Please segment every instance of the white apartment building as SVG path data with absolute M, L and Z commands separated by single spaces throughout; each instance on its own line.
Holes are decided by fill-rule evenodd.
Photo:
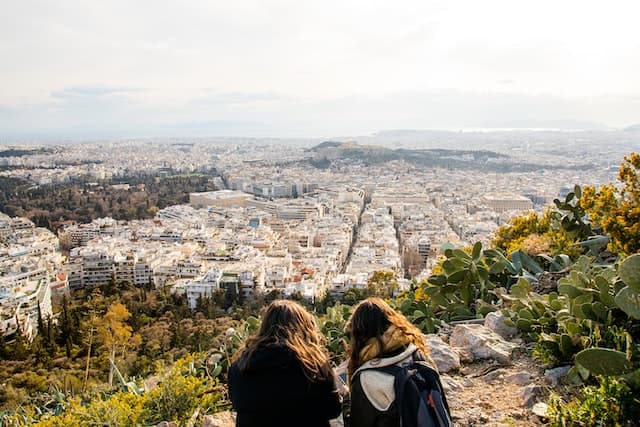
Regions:
M 348 289 L 358 289 L 363 290 L 367 288 L 368 279 L 369 275 L 366 273 L 360 273 L 356 274 L 338 274 L 331 282 L 329 289 L 331 296 L 340 299 Z
M 257 271 L 247 270 L 242 271 L 239 273 L 240 287 L 240 291 L 244 298 L 249 298 L 257 294 L 264 292 L 265 286 L 264 281 L 265 273 L 263 268 L 256 268 Z
M 220 284 L 222 277 L 222 272 L 217 269 L 211 269 L 202 276 L 189 282 L 183 287 L 187 298 L 188 304 L 191 309 L 195 309 L 199 298 L 211 298 L 217 290 L 221 289 Z
M 46 277 L 41 279 L 15 282 L 11 284 L 7 283 L 0 285 L 0 333 L 6 336 L 12 336 L 19 330 L 29 341 L 37 334 L 38 308 L 43 318 L 49 317 L 53 315 L 51 301 L 51 288 L 49 279 Z
M 512 210 L 522 211 L 523 210 L 529 210 L 533 208 L 533 202 L 528 198 L 517 194 L 503 193 L 488 193 L 480 198 L 481 203 L 493 210 L 499 213 Z
M 143 258 L 139 258 L 137 254 L 131 253 L 124 256 L 114 256 L 113 262 L 114 276 L 116 283 L 125 282 L 130 283 L 137 287 L 147 285 L 152 279 L 152 273 L 149 265 Z
M 82 254 L 82 279 L 83 287 L 91 287 L 107 283 L 110 283 L 113 278 L 113 260 L 107 253 L 101 250 L 95 250 L 91 252 L 86 252 Z
M 247 205 L 247 201 L 253 198 L 253 196 L 242 191 L 224 190 L 195 193 L 189 193 L 189 203 L 193 208 L 214 207 L 243 207 Z

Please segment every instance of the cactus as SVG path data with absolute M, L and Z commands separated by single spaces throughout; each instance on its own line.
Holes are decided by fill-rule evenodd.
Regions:
M 598 335 L 594 335 L 594 330 L 606 330 L 616 323 L 615 309 L 621 309 L 632 318 L 640 318 L 640 294 L 627 286 L 622 290 L 623 285 L 618 276 L 628 278 L 631 270 L 635 271 L 632 262 L 626 260 L 622 263 L 630 270 L 623 273 L 616 272 L 613 266 L 594 266 L 587 257 L 581 257 L 572 268 L 571 274 L 559 280 L 558 291 L 545 295 L 539 295 L 532 291 L 527 280 L 521 278 L 502 299 L 508 304 L 509 308 L 503 311 L 513 325 L 519 328 L 525 338 L 536 340 L 548 351 L 552 352 L 558 361 L 571 361 L 575 353 L 580 350 L 602 342 L 600 345 L 614 345 L 608 337 L 603 343 Z
M 486 251 L 482 249 L 482 244 L 478 242 L 470 249 L 470 254 L 463 250 L 449 247 L 444 250 L 445 259 L 442 264 L 442 273 L 433 275 L 425 282 L 421 284 L 422 290 L 428 297 L 428 303 L 431 315 L 446 321 L 471 319 L 479 316 L 483 316 L 496 309 L 494 304 L 499 300 L 494 291 L 498 283 L 504 286 L 503 280 L 512 280 L 503 272 L 507 266 L 503 261 L 504 257 L 496 256 L 497 251 Z M 416 315 L 416 322 L 422 322 L 423 317 Z M 496 268 L 497 263 L 501 264 Z
M 531 320 L 523 318 L 519 318 L 515 323 L 515 325 L 520 331 L 525 332 L 532 332 L 532 327 L 533 323 Z
M 423 301 L 414 301 L 404 306 L 403 313 L 416 325 L 424 332 L 429 333 L 434 333 L 441 324 L 439 320 L 435 318 L 433 311 L 430 305 Z
M 624 259 L 620 264 L 618 272 L 620 278 L 627 286 L 620 290 L 615 297 L 615 304 L 629 316 L 635 319 L 640 319 L 640 255 L 636 254 Z
M 558 292 L 563 295 L 566 295 L 571 298 L 575 298 L 582 294 L 582 289 L 568 283 L 564 283 L 560 282 L 558 286 Z
M 525 299 L 531 291 L 531 287 L 528 281 L 524 278 L 520 278 L 516 284 L 512 286 L 510 290 L 510 294 L 520 299 Z
M 552 310 L 556 311 L 556 312 L 560 310 L 564 307 L 564 301 L 559 299 L 557 294 L 553 293 L 552 293 L 548 295 L 548 299 L 549 305 L 550 306 Z
M 601 303 L 605 305 L 606 307 L 611 308 L 615 307 L 616 305 L 614 298 L 609 292 L 611 288 L 610 282 L 603 274 L 596 276 L 595 280 L 595 284 L 599 291 L 598 297 Z
M 636 291 L 640 292 L 640 254 L 636 254 L 628 257 L 621 262 L 619 269 L 619 275 L 622 281 L 629 287 Z
M 612 349 L 595 347 L 583 350 L 574 356 L 577 363 L 588 370 L 591 374 L 608 376 L 615 375 L 622 375 L 629 372 L 633 369 L 633 365 L 627 358 L 625 353 Z
M 565 334 L 561 334 L 559 340 L 559 347 L 562 354 L 565 357 L 573 355 L 575 351 L 575 347 L 572 339 L 569 335 Z
M 619 308 L 625 312 L 629 316 L 635 319 L 640 319 L 640 292 L 637 291 L 627 286 L 620 291 L 616 296 L 615 301 Z
M 572 236 L 579 239 L 585 239 L 593 235 L 593 231 L 589 223 L 585 223 L 586 213 L 579 202 L 582 192 L 580 187 L 576 185 L 573 192 L 568 193 L 564 201 L 557 199 L 553 201 L 559 211 L 554 213 L 555 219 L 559 221 L 563 229 Z

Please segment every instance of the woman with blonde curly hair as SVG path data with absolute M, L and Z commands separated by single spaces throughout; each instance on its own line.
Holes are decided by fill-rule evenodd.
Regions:
M 329 426 L 329 420 L 337 417 L 341 410 L 341 398 L 336 387 L 335 376 L 331 368 L 328 355 L 324 347 L 324 340 L 317 327 L 314 317 L 299 304 L 286 300 L 276 300 L 270 304 L 264 313 L 258 333 L 248 338 L 244 346 L 236 353 L 229 371 L 229 395 L 237 415 L 236 425 L 240 427 L 299 426 L 321 427 Z
M 368 298 L 357 305 L 348 321 L 346 329 L 350 337 L 347 372 L 350 386 L 351 398 L 350 425 L 354 427 L 397 427 L 401 425 L 400 403 L 395 403 L 394 375 L 389 372 L 404 367 L 415 366 L 415 362 L 425 362 L 429 366 L 434 366 L 428 355 L 423 334 L 401 314 L 392 309 L 385 301 L 379 298 Z

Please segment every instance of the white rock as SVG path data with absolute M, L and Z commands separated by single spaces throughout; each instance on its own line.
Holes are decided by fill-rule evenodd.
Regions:
M 542 418 L 546 418 L 547 416 L 548 405 L 547 404 L 542 402 L 539 402 L 532 406 L 532 413 Z
M 504 338 L 508 339 L 514 337 L 518 332 L 517 328 L 508 326 L 505 323 L 505 316 L 501 312 L 497 311 L 498 312 L 492 312 L 487 315 L 484 320 L 484 325 L 489 329 L 498 334 Z
M 224 411 L 210 415 L 205 415 L 203 418 L 203 427 L 235 427 L 236 423 L 236 417 L 234 412 L 228 411 Z
M 471 324 L 462 324 L 455 327 L 450 337 L 450 345 L 461 353 L 471 353 L 475 359 L 494 359 L 503 363 L 509 363 L 512 351 L 518 346 L 514 344 L 506 341 L 500 336 L 483 325 Z
M 440 338 L 436 335 L 428 335 L 425 337 L 426 341 L 426 345 L 429 350 L 429 355 L 435 364 L 439 372 L 442 373 L 448 372 L 452 370 L 460 368 L 460 357 L 456 351 L 455 351 Z

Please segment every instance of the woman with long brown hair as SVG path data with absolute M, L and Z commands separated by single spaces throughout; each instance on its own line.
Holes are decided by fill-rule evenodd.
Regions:
M 248 339 L 243 347 L 236 353 L 229 371 L 229 393 L 234 408 L 237 412 L 236 426 L 240 427 L 299 426 L 321 427 L 329 426 L 329 420 L 337 417 L 341 410 L 341 398 L 336 387 L 335 376 L 331 368 L 328 355 L 324 347 L 324 340 L 317 327 L 314 317 L 299 304 L 289 300 L 276 300 L 270 304 L 263 315 L 259 331 Z
M 368 298 L 357 305 L 348 321 L 346 329 L 350 337 L 347 372 L 350 386 L 351 398 L 350 425 L 354 427 L 398 427 L 402 424 L 400 420 L 412 415 L 401 414 L 403 402 L 395 404 L 395 375 L 391 372 L 398 372 L 403 368 L 410 368 L 422 364 L 434 369 L 425 346 L 425 339 L 421 331 L 407 320 L 404 316 L 393 309 L 381 298 Z M 436 377 L 438 371 L 433 371 Z

